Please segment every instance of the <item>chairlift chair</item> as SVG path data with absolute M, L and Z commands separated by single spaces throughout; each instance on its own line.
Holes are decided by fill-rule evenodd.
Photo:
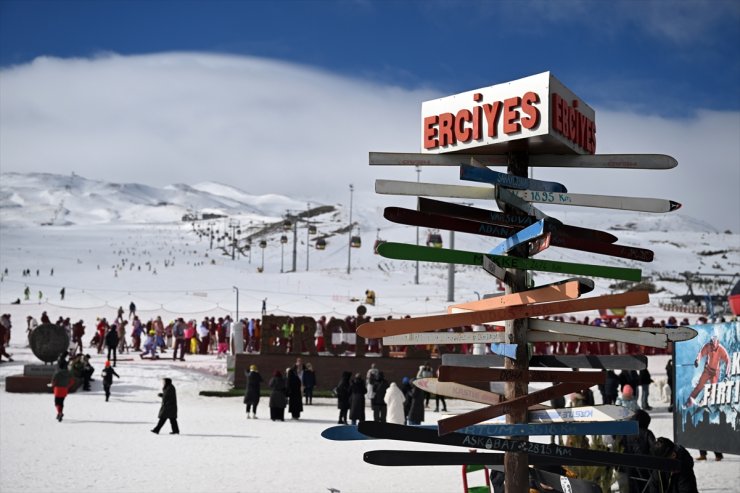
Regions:
M 443 243 L 442 236 L 438 233 L 430 232 L 428 235 L 426 244 L 430 247 L 439 248 L 443 247 Z
M 316 240 L 315 244 L 315 248 L 318 250 L 324 250 L 326 247 L 326 241 L 324 238 L 320 238 Z
M 361 237 L 359 236 L 353 236 L 351 237 L 351 241 L 350 243 L 352 248 L 360 248 L 361 246 Z

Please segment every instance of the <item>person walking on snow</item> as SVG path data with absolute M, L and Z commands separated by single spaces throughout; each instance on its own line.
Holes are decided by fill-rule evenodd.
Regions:
M 60 423 L 63 418 L 64 401 L 67 395 L 72 382 L 72 378 L 68 368 L 68 363 L 66 359 L 66 353 L 61 353 L 57 362 L 57 369 L 53 375 L 51 383 L 49 384 L 52 388 L 54 396 L 54 402 L 57 413 L 56 418 Z
M 177 403 L 176 390 L 172 383 L 171 378 L 163 378 L 163 391 L 157 395 L 162 398 L 162 401 L 158 415 L 159 420 L 155 428 L 150 431 L 153 433 L 158 434 L 165 422 L 169 419 L 171 426 L 171 430 L 170 434 L 179 434 L 179 427 L 177 421 L 177 414 L 178 410 Z
M 110 361 L 105 361 L 105 368 L 102 370 L 103 386 L 105 394 L 105 398 L 106 402 L 109 401 L 110 394 L 110 390 L 113 380 L 113 376 L 116 376 L 116 378 L 120 378 L 120 377 L 111 366 Z

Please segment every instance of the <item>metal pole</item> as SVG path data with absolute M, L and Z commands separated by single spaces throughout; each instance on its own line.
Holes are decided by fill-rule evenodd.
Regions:
M 292 262 L 292 268 L 291 272 L 297 272 L 297 230 L 298 216 L 295 215 L 293 225 L 293 239 Z
M 306 271 L 309 271 L 309 267 L 310 237 L 310 225 L 311 227 L 309 214 L 310 212 L 310 204 L 307 204 L 307 219 L 306 224 L 307 228 L 306 253 Z
M 417 260 L 415 264 L 415 273 L 414 282 L 417 286 L 419 283 L 419 261 Z M 419 183 L 421 170 L 420 165 L 415 165 L 417 176 L 417 183 Z M 417 225 L 416 232 L 416 245 L 419 246 L 419 228 Z
M 353 185 L 351 184 L 349 185 L 350 195 L 350 199 L 349 222 L 349 232 L 348 253 L 348 257 L 347 274 L 351 274 L 351 259 L 352 237 L 352 218 L 353 196 Z
M 237 286 L 233 286 L 233 288 L 236 292 L 236 310 L 235 321 L 238 321 L 239 319 L 239 290 Z
M 455 276 L 455 265 L 451 263 L 448 266 L 448 293 L 447 302 L 454 302 Z M 455 239 L 454 231 L 450 231 L 449 236 L 449 241 L 450 243 L 449 248 L 454 250 L 454 237 Z
M 281 268 L 280 272 L 283 273 L 284 271 L 284 244 L 281 240 Z

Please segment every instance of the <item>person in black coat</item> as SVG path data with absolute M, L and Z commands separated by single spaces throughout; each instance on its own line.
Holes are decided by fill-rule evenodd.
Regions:
M 379 422 L 386 422 L 387 410 L 387 406 L 385 399 L 386 392 L 389 386 L 389 382 L 385 379 L 383 371 L 379 372 L 373 385 L 373 396 L 371 399 L 371 406 L 373 413 L 373 420 Z
M 680 462 L 680 467 L 676 470 L 668 472 L 655 470 L 651 473 L 649 484 L 649 493 L 698 493 L 698 489 L 696 479 L 694 472 L 694 465 L 692 457 L 684 447 L 673 443 L 670 439 L 663 437 L 659 437 L 653 449 L 652 454 L 659 457 L 673 458 Z
M 350 408 L 350 386 L 351 372 L 345 370 L 342 374 L 340 381 L 334 389 L 334 393 L 337 398 L 337 407 L 339 410 L 338 424 L 347 424 L 347 415 Z
M 119 342 L 119 338 L 117 332 L 117 324 L 112 324 L 108 329 L 108 331 L 105 336 L 105 344 L 107 348 L 107 360 L 112 360 L 114 368 L 116 365 L 116 361 L 117 347 Z M 111 353 L 113 357 L 111 359 Z
M 176 390 L 170 378 L 164 378 L 162 392 L 157 395 L 162 398 L 162 401 L 158 415 L 159 419 L 158 424 L 150 431 L 153 433 L 158 434 L 165 422 L 169 419 L 171 426 L 171 430 L 170 434 L 179 434 L 179 427 L 177 421 L 177 414 L 178 410 L 177 403 Z
M 292 419 L 299 419 L 303 410 L 301 386 L 301 380 L 298 376 L 296 369 L 293 367 L 288 370 L 287 375 L 288 408 L 291 415 Z
M 424 420 L 425 398 L 425 392 L 418 387 L 412 384 L 410 394 L 410 405 L 408 417 L 408 425 L 420 425 Z
M 284 421 L 284 413 L 287 402 L 287 388 L 285 380 L 279 370 L 275 370 L 273 377 L 270 380 L 268 384 L 271 390 L 269 402 L 270 412 L 271 421 Z
M 404 410 L 404 415 L 407 423 L 408 421 L 408 417 L 411 406 L 411 399 L 413 391 L 413 387 L 410 381 L 409 377 L 403 377 L 402 382 L 400 389 L 404 396 L 404 404 L 403 402 Z
M 365 397 L 367 390 L 364 380 L 359 373 L 356 373 L 350 384 L 350 405 L 349 418 L 352 425 L 365 421 Z
M 247 375 L 247 382 L 244 400 L 246 407 L 247 418 L 252 417 L 257 420 L 256 411 L 260 398 L 262 379 L 261 374 L 259 373 L 256 365 L 251 365 L 249 373 Z M 254 415 L 250 417 L 250 409 Z
M 620 379 L 613 370 L 608 370 L 606 374 L 606 378 L 603 387 L 603 396 L 602 394 L 604 404 L 614 404 L 618 396 L 620 384 Z
M 649 369 L 645 368 L 639 371 L 639 383 L 641 391 L 641 408 L 648 411 L 653 409 L 648 402 L 650 385 L 653 381 L 650 374 Z
M 110 393 L 110 389 L 112 385 L 113 377 L 120 378 L 120 377 L 111 366 L 110 361 L 106 361 L 105 366 L 101 373 L 102 375 L 104 392 L 106 402 L 109 401 Z
M 638 410 L 635 414 L 632 419 L 638 422 L 639 430 L 637 435 L 624 435 L 615 437 L 616 439 L 617 450 L 624 454 L 650 455 L 656 443 L 656 439 L 653 433 L 648 428 L 651 421 L 650 415 L 645 410 Z M 651 475 L 651 470 L 632 467 L 617 466 L 617 480 L 620 487 L 620 491 L 628 491 L 631 493 L 641 493 L 644 489 Z
M 316 376 L 311 363 L 306 363 L 306 364 L 301 377 L 303 386 L 303 390 L 305 398 L 305 405 L 312 405 L 313 390 L 316 384 Z

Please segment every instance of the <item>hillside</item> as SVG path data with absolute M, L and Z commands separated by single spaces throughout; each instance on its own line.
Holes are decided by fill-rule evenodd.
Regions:
M 415 244 L 417 228 L 393 224 L 382 217 L 383 206 L 415 207 L 413 199 L 384 196 L 355 197 L 352 210 L 353 230 L 349 234 L 349 204 L 319 204 L 308 197 L 288 197 L 277 194 L 254 195 L 222 183 L 175 184 L 161 188 L 138 184 L 113 184 L 70 175 L 3 173 L 0 182 L 0 268 L 9 268 L 0 285 L 0 302 L 6 304 L 22 296 L 25 285 L 29 285 L 35 303 L 38 290 L 54 310 L 87 309 L 109 310 L 135 299 L 142 308 L 193 313 L 234 311 L 235 307 L 234 286 L 241 289 L 241 311 L 256 313 L 264 297 L 275 313 L 352 314 L 367 288 L 378 292 L 378 305 L 370 310 L 371 315 L 432 313 L 444 310 L 448 296 L 448 265 L 420 263 L 417 286 L 415 262 L 386 260 L 372 253 L 375 238 Z M 631 213 L 570 208 L 550 208 L 545 211 L 568 224 L 607 230 L 619 237 L 619 244 L 649 248 L 655 251 L 655 261 L 644 263 L 552 247 L 538 256 L 545 259 L 639 268 L 656 290 L 649 307 L 636 308 L 634 312 L 661 315 L 658 304 L 689 291 L 681 272 L 723 275 L 703 277 L 692 285 L 696 295 L 725 293 L 734 273 L 740 272 L 740 235 L 721 233 L 710 225 L 675 212 L 667 214 Z M 454 299 L 469 300 L 495 291 L 496 281 L 479 268 L 456 267 Z M 487 251 L 498 243 L 497 239 L 457 233 L 454 239 L 456 250 Z M 597 281 L 597 294 L 628 287 L 602 278 Z M 300 218 L 296 228 L 282 228 L 287 214 Z M 560 279 L 555 275 L 535 274 L 536 284 Z M 348 248 L 350 235 L 361 239 L 361 248 Z M 445 248 L 450 246 L 450 232 L 440 231 Z M 420 241 L 423 245 L 430 230 L 419 228 Z M 56 293 L 64 286 L 68 296 L 63 302 Z M 327 243 L 324 250 L 314 248 L 319 237 Z M 183 216 L 211 219 L 182 221 Z M 23 269 L 31 269 L 31 277 L 20 275 Z

